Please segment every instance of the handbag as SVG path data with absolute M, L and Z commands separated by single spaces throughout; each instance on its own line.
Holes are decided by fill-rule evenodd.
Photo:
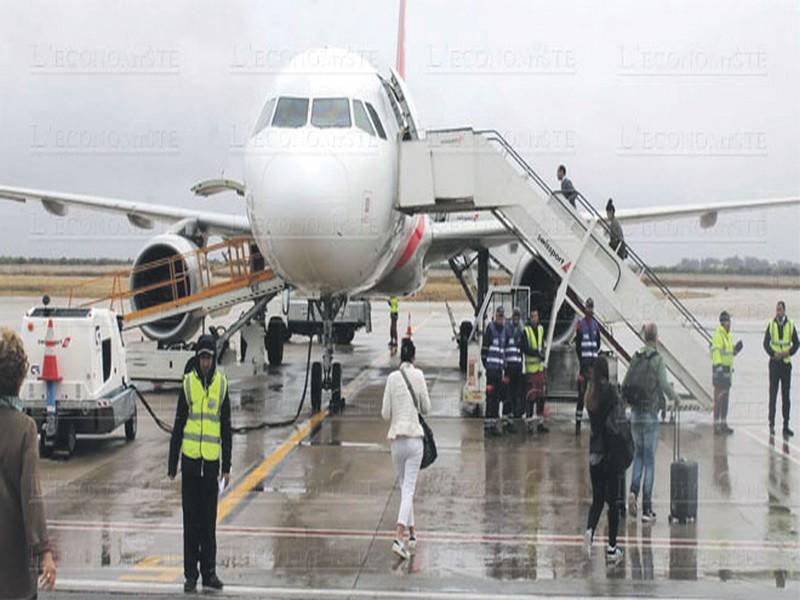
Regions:
M 413 389 L 407 376 L 402 369 L 398 369 L 403 378 L 418 413 L 419 422 L 423 431 L 423 454 L 420 468 L 424 469 L 431 465 L 438 458 L 438 453 L 432 430 L 430 428 L 420 412 L 419 405 L 416 394 Z

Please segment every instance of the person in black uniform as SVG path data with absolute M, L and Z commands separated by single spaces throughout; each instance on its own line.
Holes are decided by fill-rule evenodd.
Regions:
M 179 454 L 181 459 L 184 554 L 184 592 L 196 592 L 198 575 L 202 575 L 204 589 L 222 590 L 223 584 L 216 574 L 216 519 L 220 476 L 226 486 L 230 481 L 232 434 L 227 379 L 223 372 L 215 367 L 216 344 L 212 336 L 203 334 L 197 342 L 194 364 L 185 376 L 178 399 L 169 452 L 168 475 L 171 480 L 176 476 Z

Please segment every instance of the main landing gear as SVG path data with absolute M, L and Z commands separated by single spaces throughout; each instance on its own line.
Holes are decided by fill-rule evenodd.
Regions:
M 309 315 L 316 313 L 321 318 L 323 325 L 322 341 L 323 345 L 322 362 L 316 361 L 312 363 L 310 387 L 312 412 L 316 413 L 321 410 L 323 395 L 328 397 L 328 409 L 333 414 L 341 413 L 344 408 L 345 400 L 341 394 L 342 371 L 341 364 L 333 361 L 334 346 L 335 340 L 333 328 L 333 322 L 340 311 L 346 303 L 346 297 L 325 297 L 320 299 L 309 299 Z

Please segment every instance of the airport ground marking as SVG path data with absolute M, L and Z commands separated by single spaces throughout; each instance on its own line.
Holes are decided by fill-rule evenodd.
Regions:
M 787 459 L 795 464 L 795 465 L 800 466 L 800 460 L 787 452 L 782 451 L 783 442 L 778 442 L 776 439 L 774 444 L 769 443 L 768 441 L 764 441 L 761 437 L 750 431 L 745 428 L 741 428 L 739 429 L 759 444 L 783 458 Z

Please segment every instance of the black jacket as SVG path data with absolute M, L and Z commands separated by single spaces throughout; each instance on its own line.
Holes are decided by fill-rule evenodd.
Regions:
M 774 354 L 774 353 L 771 347 L 771 338 L 770 331 L 771 321 L 768 325 L 765 332 L 763 340 L 763 345 L 764 349 L 771 358 Z M 798 338 L 797 327 L 795 327 L 792 336 L 791 341 L 790 356 L 793 356 L 797 352 L 800 347 L 800 341 Z M 778 324 L 778 330 L 779 338 L 782 338 L 783 334 L 783 329 L 788 323 L 788 319 L 786 319 L 783 325 Z
M 218 478 L 220 471 L 220 461 L 206 461 L 202 459 L 192 459 L 185 456 L 180 452 L 183 438 L 183 432 L 188 416 L 188 406 L 182 385 L 181 385 L 176 408 L 176 413 L 170 443 L 168 474 L 173 477 L 177 472 L 178 458 L 181 457 L 181 470 L 184 476 L 200 476 Z M 231 416 L 229 396 L 227 389 L 220 408 L 221 448 L 222 473 L 229 473 L 231 466 L 231 453 L 232 441 Z M 215 370 L 213 367 L 208 376 L 203 382 L 206 388 L 213 378 Z M 199 372 L 195 370 L 199 377 L 203 379 Z
M 599 408 L 596 412 L 589 411 L 591 429 L 589 447 L 590 454 L 601 454 L 605 457 L 607 453 L 606 444 L 606 432 L 605 424 L 608 416 L 614 407 L 615 403 L 622 402 L 616 386 L 606 381 L 600 385 Z

